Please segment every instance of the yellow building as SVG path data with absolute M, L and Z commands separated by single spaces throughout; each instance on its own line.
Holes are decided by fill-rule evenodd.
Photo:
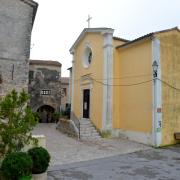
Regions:
M 112 136 L 122 136 L 138 142 L 156 146 L 169 145 L 177 142 L 174 138 L 174 133 L 180 132 L 180 42 L 180 32 L 178 28 L 175 28 L 148 34 L 132 41 L 128 41 L 124 39 L 113 37 L 114 30 L 110 28 L 85 28 L 70 49 L 70 53 L 73 55 L 72 78 L 71 103 L 71 119 L 78 119 L 81 123 L 81 120 L 91 121 L 99 131 L 111 131 Z

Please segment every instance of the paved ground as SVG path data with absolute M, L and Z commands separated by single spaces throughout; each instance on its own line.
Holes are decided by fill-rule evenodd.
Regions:
M 48 172 L 48 180 L 180 180 L 180 145 L 175 146 L 162 149 L 153 149 L 143 145 L 123 139 L 105 139 L 98 141 L 90 142 L 82 141 L 78 141 L 61 133 L 55 129 L 55 124 L 39 124 L 34 131 L 33 134 L 45 134 L 47 141 L 47 148 L 51 155 L 51 165 Z
M 141 151 L 129 154 L 118 155 L 111 157 L 100 159 L 83 162 L 75 163 L 64 165 L 55 166 L 49 170 L 48 175 L 48 180 L 179 180 L 180 178 L 180 145 L 169 148 L 163 149 L 153 149 Z
M 32 134 L 43 134 L 46 136 L 47 144 L 47 148 L 49 151 L 51 155 L 51 166 L 70 163 L 75 162 L 90 160 L 100 158 L 121 154 L 133 152 L 141 150 L 150 149 L 147 146 L 137 143 L 123 139 L 105 139 L 92 142 L 83 141 L 79 141 L 59 132 L 60 131 L 55 129 L 55 124 L 39 124 L 35 129 Z

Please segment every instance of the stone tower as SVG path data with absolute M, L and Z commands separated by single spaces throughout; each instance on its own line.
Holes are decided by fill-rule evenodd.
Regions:
M 0 0 L 0 96 L 2 96 L 13 89 L 19 91 L 23 89 L 28 90 L 28 76 L 29 66 L 28 61 L 30 54 L 30 46 L 31 34 L 34 21 L 38 5 L 37 3 L 31 0 Z

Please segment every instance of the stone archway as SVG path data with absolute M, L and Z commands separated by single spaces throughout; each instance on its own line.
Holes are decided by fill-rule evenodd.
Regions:
M 39 122 L 42 123 L 50 123 L 55 121 L 53 118 L 53 114 L 55 111 L 55 109 L 51 106 L 47 105 L 43 105 L 41 106 L 37 109 L 37 113 L 38 113 L 40 118 Z

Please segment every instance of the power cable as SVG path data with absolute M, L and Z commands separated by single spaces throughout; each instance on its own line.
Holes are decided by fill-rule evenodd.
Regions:
M 130 86 L 134 86 L 144 84 L 152 81 L 152 79 L 150 80 L 140 82 L 136 83 L 128 84 L 122 84 L 116 85 L 108 84 L 98 81 L 94 79 L 93 78 L 94 81 L 103 85 L 108 86 L 127 86 L 125 87 Z
M 162 83 L 166 85 L 175 90 L 180 91 L 180 89 L 175 87 L 171 85 L 165 81 L 158 78 L 156 79 L 162 82 Z

